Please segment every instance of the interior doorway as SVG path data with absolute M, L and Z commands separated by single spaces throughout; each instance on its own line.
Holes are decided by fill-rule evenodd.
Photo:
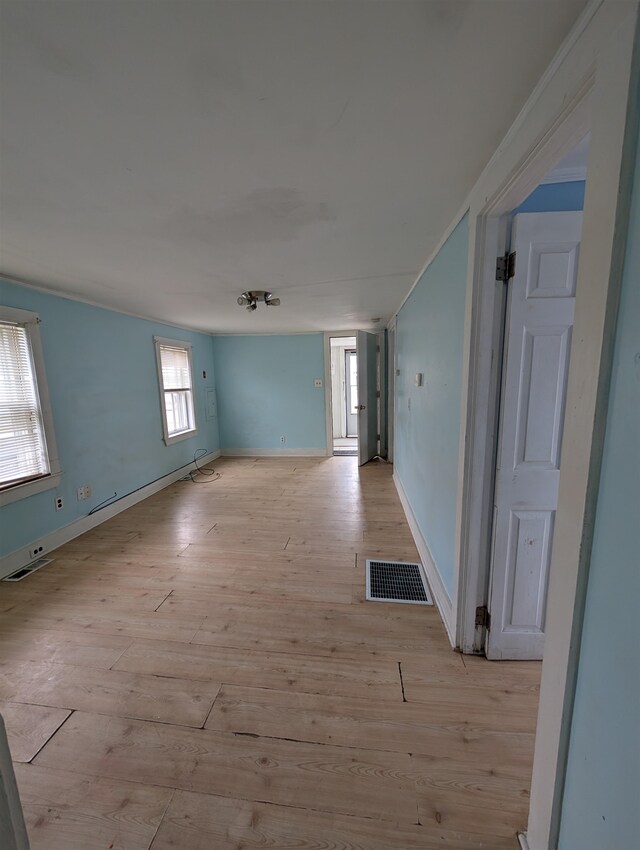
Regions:
M 358 456 L 358 370 L 356 337 L 333 337 L 329 339 L 330 351 L 332 452 L 335 455 Z
M 325 332 L 325 382 L 327 455 L 356 455 L 360 467 L 380 454 L 380 410 L 381 406 L 379 334 L 359 330 L 348 332 Z
M 493 479 L 492 530 L 484 650 L 490 659 L 539 659 L 543 657 L 548 585 L 562 453 L 562 435 L 574 316 L 589 136 L 585 137 L 507 219 L 503 290 L 497 305 L 502 360 L 497 382 L 497 431 Z

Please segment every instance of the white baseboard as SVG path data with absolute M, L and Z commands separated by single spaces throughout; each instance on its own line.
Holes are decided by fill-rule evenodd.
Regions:
M 172 472 L 152 483 L 88 516 L 81 517 L 66 525 L 0 558 L 0 580 L 31 562 L 30 550 L 42 546 L 43 550 L 37 557 L 41 557 L 97 526 L 128 508 L 156 493 L 183 477 L 197 466 L 193 463 Z M 222 456 L 219 450 L 198 459 L 198 465 L 202 466 Z
M 518 838 L 520 845 L 521 850 L 531 850 L 528 842 L 526 833 L 518 833 Z
M 298 449 L 294 448 L 260 449 L 239 448 L 226 448 L 222 450 L 222 456 L 227 457 L 327 457 L 327 452 L 325 448 L 302 448 Z
M 426 540 L 421 532 L 405 491 L 394 470 L 393 479 L 411 531 L 423 565 L 432 594 L 445 626 L 451 645 L 455 648 L 455 631 L 453 619 L 453 606 L 446 588 L 443 583 Z

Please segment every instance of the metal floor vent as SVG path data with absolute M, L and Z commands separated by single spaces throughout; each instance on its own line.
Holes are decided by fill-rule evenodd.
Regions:
M 433 603 L 421 564 L 413 563 L 372 560 L 366 560 L 366 599 L 373 601 L 423 604 L 432 605 Z
M 2 581 L 9 582 L 15 582 L 20 581 L 32 573 L 44 566 L 52 562 L 55 559 L 48 559 L 42 558 L 35 561 L 7 576 L 2 579 Z

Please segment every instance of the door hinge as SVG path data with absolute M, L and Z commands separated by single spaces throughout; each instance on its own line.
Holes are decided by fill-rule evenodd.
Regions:
M 484 606 L 479 606 L 476 608 L 475 623 L 476 627 L 483 627 L 488 630 L 490 630 L 491 616 L 486 605 Z
M 516 252 L 511 252 L 497 258 L 496 265 L 496 281 L 508 282 L 515 275 Z

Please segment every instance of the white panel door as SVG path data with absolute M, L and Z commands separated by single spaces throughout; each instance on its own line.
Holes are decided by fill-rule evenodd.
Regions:
M 515 277 L 509 282 L 499 437 L 495 485 L 491 583 L 489 603 L 491 623 L 487 641 L 487 656 L 494 659 L 540 659 L 543 655 L 547 589 L 560 470 L 562 430 L 575 301 L 575 291 L 582 212 L 518 214 L 513 220 L 512 249 L 516 251 Z
M 363 331 L 357 331 L 358 384 L 358 462 L 360 466 L 372 459 L 377 453 L 377 336 Z

